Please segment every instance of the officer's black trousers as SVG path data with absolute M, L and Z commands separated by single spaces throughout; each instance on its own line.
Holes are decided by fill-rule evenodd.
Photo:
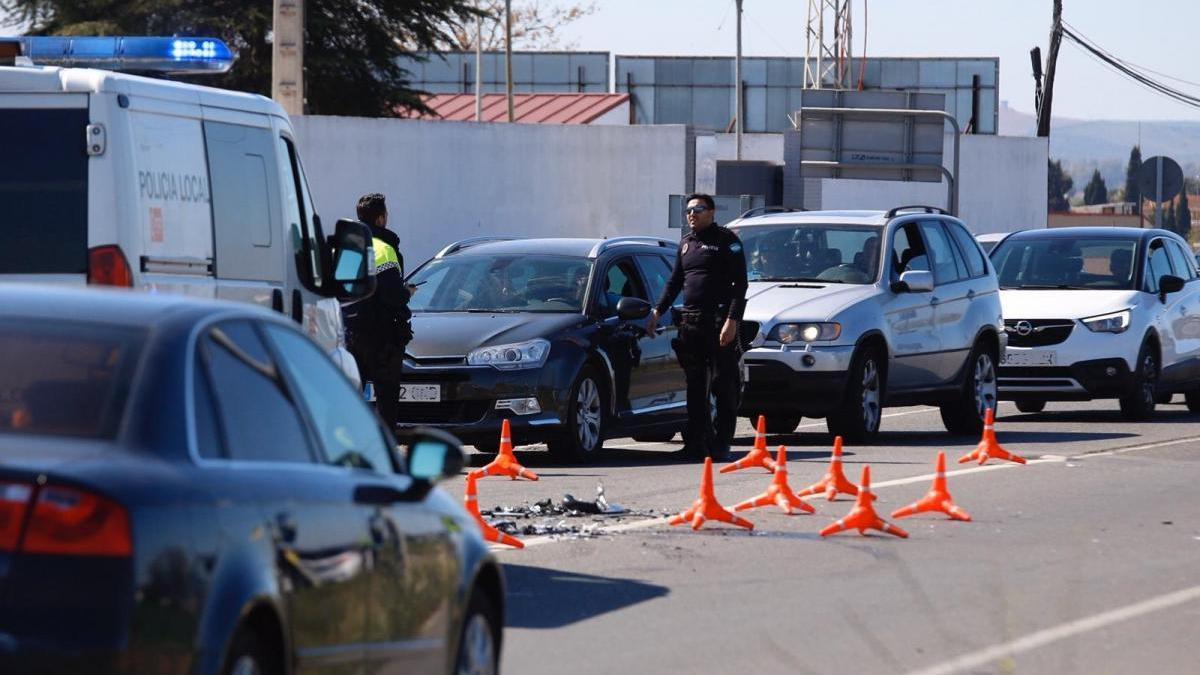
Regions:
M 730 346 L 720 347 L 719 336 L 725 316 L 685 313 L 680 316 L 679 335 L 672 343 L 686 376 L 688 425 L 685 435 L 686 449 L 696 456 L 724 455 L 733 439 L 740 393 L 740 346 L 737 338 Z M 716 399 L 716 413 L 715 428 L 712 420 L 709 399 L 710 391 Z

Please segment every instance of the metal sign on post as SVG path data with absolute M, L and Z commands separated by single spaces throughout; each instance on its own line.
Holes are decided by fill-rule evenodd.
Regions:
M 1172 200 L 1183 190 L 1183 173 L 1178 163 L 1169 157 L 1155 156 L 1144 161 L 1139 170 L 1138 181 L 1140 193 L 1143 198 L 1150 198 L 1156 202 L 1155 217 L 1155 228 L 1162 228 L 1162 204 L 1167 201 Z

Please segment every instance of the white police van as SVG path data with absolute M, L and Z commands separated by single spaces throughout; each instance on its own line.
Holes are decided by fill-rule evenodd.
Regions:
M 280 106 L 265 97 L 128 74 L 117 70 L 185 72 L 222 71 L 232 65 L 232 54 L 220 40 L 175 38 L 0 38 L 0 225 L 0 279 L 118 286 L 256 303 L 292 316 L 357 382 L 358 370 L 344 345 L 339 299 L 367 294 L 373 278 L 350 284 L 355 272 L 333 279 L 334 260 L 352 262 L 333 241 L 362 238 L 357 223 L 341 223 L 328 245 L 310 195 L 288 116 Z

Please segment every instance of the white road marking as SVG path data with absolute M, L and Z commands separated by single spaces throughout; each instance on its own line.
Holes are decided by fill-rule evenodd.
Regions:
M 1137 603 L 1041 630 L 1017 639 L 982 649 L 925 669 L 914 671 L 909 675 L 946 675 L 980 668 L 997 660 L 1030 651 L 1051 643 L 1154 612 L 1171 608 L 1200 598 L 1200 585 L 1162 595 Z

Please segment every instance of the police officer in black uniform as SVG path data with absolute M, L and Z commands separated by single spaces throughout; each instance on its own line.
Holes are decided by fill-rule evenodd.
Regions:
M 659 320 L 682 290 L 684 303 L 679 319 L 679 337 L 672 343 L 686 376 L 688 424 L 683 454 L 694 457 L 710 456 L 718 460 L 727 460 L 734 433 L 740 390 L 740 364 L 741 348 L 737 326 L 742 318 L 748 284 L 746 263 L 741 241 L 732 231 L 714 223 L 715 205 L 711 195 L 693 194 L 687 198 L 685 211 L 690 231 L 680 242 L 672 275 L 647 322 L 647 330 L 654 336 Z M 712 424 L 709 405 L 710 385 L 717 404 L 716 429 Z

